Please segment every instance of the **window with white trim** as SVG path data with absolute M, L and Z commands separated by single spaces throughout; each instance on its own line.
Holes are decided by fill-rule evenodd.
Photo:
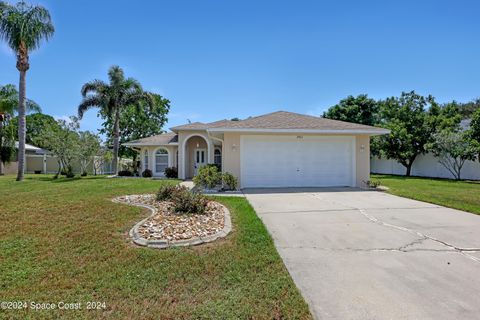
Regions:
M 163 173 L 164 171 L 168 166 L 168 154 L 167 150 L 163 149 L 159 149 L 156 151 L 155 158 L 155 168 L 157 173 Z
M 221 168 L 222 161 L 222 157 L 221 150 L 218 148 L 217 147 L 214 151 L 214 164 Z
M 148 169 L 148 150 L 145 150 L 144 155 L 144 164 L 143 168 L 144 170 Z

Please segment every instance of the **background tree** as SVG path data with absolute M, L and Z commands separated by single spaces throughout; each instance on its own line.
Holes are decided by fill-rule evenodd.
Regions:
M 67 177 L 74 177 L 73 168 L 73 162 L 79 158 L 79 148 L 80 140 L 77 131 L 79 127 L 78 119 L 71 117 L 71 121 L 58 120 L 58 127 L 52 126 L 43 131 L 35 140 L 36 143 L 44 145 L 57 158 L 59 170 L 56 175 L 57 178 L 62 170 L 66 173 Z
M 343 99 L 337 104 L 331 107 L 325 112 L 323 113 L 323 117 L 326 118 L 374 126 L 379 122 L 379 105 L 377 101 L 368 97 L 365 93 L 356 97 L 351 95 L 344 99 Z
M 377 137 L 374 141 L 372 150 L 377 150 L 379 156 L 384 156 L 389 159 L 394 159 L 405 167 L 407 176 L 411 176 L 411 169 L 414 162 L 418 155 L 423 154 L 427 151 L 425 147 L 427 143 L 432 142 L 434 134 L 443 129 L 458 125 L 460 118 L 453 113 L 452 108 L 442 108 L 438 106 L 432 96 L 425 97 L 417 94 L 413 91 L 407 93 L 403 92 L 400 97 L 391 97 L 381 102 L 380 120 L 379 125 L 383 127 L 392 130 L 390 134 Z
M 153 102 L 153 106 L 141 101 L 138 106 L 132 105 L 127 106 L 121 110 L 119 123 L 120 139 L 119 156 L 131 158 L 135 161 L 138 153 L 121 145 L 122 143 L 163 133 L 162 127 L 165 125 L 170 107 L 170 101 L 164 98 L 160 95 L 151 93 Z M 111 144 L 114 138 L 113 133 L 114 122 L 112 118 L 107 116 L 101 109 L 100 114 L 105 121 L 102 125 L 101 134 L 105 134 L 107 138 L 107 144 Z
M 51 127 L 57 127 L 58 123 L 52 116 L 39 113 L 35 113 L 26 116 L 26 121 L 28 125 L 26 129 L 26 143 L 32 144 L 37 146 L 41 148 L 47 149 L 45 145 L 42 145 L 41 141 L 34 142 L 35 138 L 41 134 L 44 131 Z M 18 124 L 18 117 L 12 119 L 11 124 L 17 132 Z
M 4 165 L 12 161 L 16 152 L 15 142 L 17 140 L 18 125 L 14 124 L 15 120 L 14 116 L 18 113 L 19 100 L 18 99 L 19 95 L 15 86 L 11 84 L 0 86 L 0 175 L 2 175 L 4 170 Z M 34 112 L 41 112 L 40 106 L 32 100 L 28 99 L 27 98 L 26 103 L 27 112 L 33 111 Z
M 480 144 L 480 109 L 477 109 L 472 115 L 470 125 L 470 127 L 467 132 L 468 132 L 469 139 L 473 140 Z M 480 149 L 478 155 L 478 159 L 480 162 Z
M 90 164 L 93 160 L 95 156 L 99 153 L 101 141 L 99 136 L 92 133 L 88 131 L 79 132 L 79 142 L 78 149 L 79 147 L 78 153 L 81 170 L 81 175 L 86 177 L 87 173 L 87 169 Z
M 92 108 L 99 108 L 101 113 L 110 118 L 113 124 L 112 130 L 113 142 L 113 169 L 116 174 L 118 167 L 118 163 L 121 111 L 125 108 L 134 105 L 138 107 L 140 102 L 146 103 L 150 106 L 154 106 L 153 99 L 150 94 L 144 92 L 139 82 L 132 78 L 125 78 L 123 70 L 117 66 L 112 66 L 109 70 L 108 74 L 109 80 L 108 84 L 100 80 L 94 80 L 85 84 L 82 88 L 81 92 L 83 99 L 81 103 L 78 107 L 78 113 L 80 120 L 86 111 Z
M 29 62 L 29 53 L 39 47 L 42 40 L 47 40 L 54 34 L 54 29 L 49 12 L 44 7 L 37 5 L 30 5 L 23 1 L 19 2 L 14 6 L 2 1 L 0 4 L 0 38 L 6 41 L 10 48 L 16 53 L 17 59 L 16 66 L 20 73 L 19 86 L 19 92 L 18 115 L 19 119 L 18 134 L 18 168 L 17 181 L 22 181 L 24 176 L 25 154 L 25 138 L 26 124 L 25 120 L 26 108 L 26 73 L 30 67 Z
M 433 135 L 435 140 L 427 145 L 427 149 L 433 153 L 438 158 L 438 162 L 448 170 L 453 175 L 455 179 L 460 180 L 461 178 L 461 171 L 466 161 L 475 159 L 479 151 L 479 144 L 477 141 L 470 139 L 468 133 L 466 132 L 447 130 L 443 130 Z
M 113 157 L 113 153 L 109 150 L 106 148 L 101 148 L 97 154 L 95 158 L 94 156 L 93 163 L 94 175 L 97 175 L 98 172 L 103 171 L 102 169 L 104 168 L 105 164 L 113 162 L 112 161 Z
M 15 138 L 16 136 L 12 126 L 8 125 L 9 118 L 3 116 L 0 120 L 0 175 L 4 175 L 4 166 L 13 160 L 15 153 Z
M 478 98 L 466 103 L 458 103 L 460 112 L 462 116 L 463 119 L 470 119 L 476 111 L 476 110 L 480 109 L 480 98 Z M 455 100 L 454 103 L 456 103 Z

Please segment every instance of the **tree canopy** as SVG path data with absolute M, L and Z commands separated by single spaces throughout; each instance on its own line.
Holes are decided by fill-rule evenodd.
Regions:
M 129 141 L 156 135 L 162 133 L 162 129 L 167 120 L 167 115 L 170 108 L 170 101 L 164 98 L 160 95 L 151 93 L 153 100 L 153 106 L 140 101 L 139 106 L 131 105 L 127 106 L 121 110 L 119 123 L 120 133 L 120 144 Z M 113 143 L 113 134 L 114 120 L 101 110 L 100 114 L 104 120 L 103 127 L 100 131 L 101 134 L 105 134 L 107 138 L 107 144 L 110 145 Z M 130 149 L 120 145 L 119 151 L 119 155 L 125 157 L 136 158 L 136 152 Z
M 356 97 L 351 95 L 344 99 L 343 99 L 337 104 L 329 108 L 327 111 L 323 113 L 323 117 L 331 119 L 370 125 L 374 125 L 378 123 L 379 105 L 377 101 L 368 97 L 365 93 Z
M 26 143 L 33 144 L 41 148 L 46 148 L 46 146 L 42 144 L 42 141 L 35 141 L 35 138 L 41 135 L 44 131 L 49 129 L 53 127 L 58 127 L 59 124 L 57 122 L 52 116 L 39 113 L 35 113 L 26 116 L 26 120 L 28 124 L 26 131 Z M 11 120 L 11 124 L 17 132 L 18 124 L 18 117 Z
M 391 97 L 381 102 L 380 113 L 380 120 L 379 125 L 390 130 L 390 134 L 379 136 L 375 140 L 373 149 L 380 155 L 390 159 L 395 159 L 406 168 L 406 175 L 410 176 L 412 166 L 417 156 L 426 152 L 426 145 L 434 140 L 434 134 L 441 130 L 456 127 L 460 121 L 460 117 L 455 112 L 454 106 L 442 108 L 437 104 L 432 96 L 423 97 L 412 91 L 410 92 L 404 92 L 398 97 Z

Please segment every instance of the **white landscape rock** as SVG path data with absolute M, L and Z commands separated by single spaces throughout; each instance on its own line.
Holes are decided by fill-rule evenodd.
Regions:
M 130 195 L 118 197 L 111 201 L 143 207 L 150 209 L 152 213 L 149 217 L 136 224 L 129 233 L 135 243 L 144 246 L 159 248 L 165 248 L 171 246 L 182 246 L 195 245 L 212 241 L 219 238 L 225 237 L 231 230 L 231 223 L 229 211 L 226 207 L 215 201 L 209 201 L 206 214 L 183 214 L 175 213 L 172 208 L 173 204 L 165 201 L 156 201 L 154 194 L 148 194 L 144 195 Z

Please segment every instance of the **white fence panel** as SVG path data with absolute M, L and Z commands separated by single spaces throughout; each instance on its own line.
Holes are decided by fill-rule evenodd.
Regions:
M 447 178 L 451 179 L 455 177 L 450 172 L 438 162 L 437 158 L 431 154 L 419 155 L 413 165 L 411 174 L 414 176 L 428 177 L 443 178 Z M 395 160 L 381 159 L 372 156 L 370 166 L 372 173 L 384 174 L 405 175 L 407 169 Z M 462 179 L 475 180 L 480 180 L 480 163 L 477 161 L 467 161 L 462 169 L 461 174 Z

